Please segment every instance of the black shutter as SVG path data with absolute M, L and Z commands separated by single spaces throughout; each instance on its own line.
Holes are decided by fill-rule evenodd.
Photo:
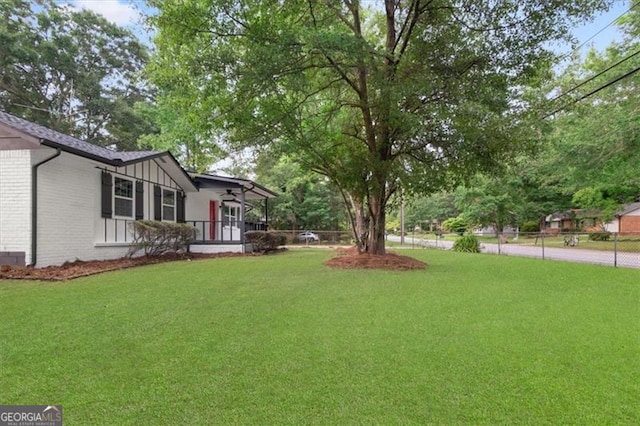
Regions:
M 158 221 L 162 220 L 162 191 L 160 187 L 161 186 L 155 185 L 154 188 L 154 219 Z
M 142 220 L 144 217 L 144 185 L 142 181 L 136 181 L 135 200 L 135 220 Z
M 101 212 L 102 212 L 101 216 L 104 218 L 112 218 L 112 201 L 113 203 L 112 186 L 113 184 L 112 175 L 106 171 L 102 171 L 101 176 Z
M 176 221 L 179 223 L 185 223 L 185 200 L 184 193 L 179 191 L 180 192 L 176 192 L 176 206 L 177 210 L 176 214 L 177 216 Z

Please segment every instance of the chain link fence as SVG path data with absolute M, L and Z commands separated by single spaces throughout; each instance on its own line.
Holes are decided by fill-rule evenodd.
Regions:
M 528 233 L 489 235 L 478 235 L 483 253 L 492 253 L 502 255 L 520 256 L 588 263 L 626 267 L 640 268 L 640 232 L 634 233 L 611 233 L 607 232 L 575 233 L 559 233 Z M 405 237 L 405 242 L 415 247 L 435 247 L 447 249 L 452 247 L 457 236 L 450 234 L 420 236 L 416 234 Z

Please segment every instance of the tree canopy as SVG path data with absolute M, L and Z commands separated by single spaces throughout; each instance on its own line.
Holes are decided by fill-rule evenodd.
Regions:
M 8 0 L 0 2 L 0 12 L 4 18 L 0 21 L 0 108 L 6 111 L 66 133 L 103 145 L 115 144 L 119 149 L 134 149 L 140 135 L 157 131 L 150 123 L 139 116 L 133 109 L 135 102 L 149 102 L 149 95 L 140 81 L 140 73 L 148 57 L 147 50 L 132 33 L 87 10 L 78 10 L 57 4 L 51 0 L 28 1 L 24 0 Z
M 385 206 L 396 191 L 429 193 L 439 191 L 480 170 L 491 170 L 531 142 L 534 128 L 527 119 L 532 107 L 526 88 L 539 84 L 541 74 L 548 72 L 553 56 L 547 42 L 568 37 L 570 25 L 607 6 L 608 0 L 538 1 L 385 0 L 380 2 L 296 0 L 288 1 L 226 0 L 148 0 L 160 12 L 153 18 L 158 30 L 155 56 L 149 73 L 160 92 L 160 106 L 195 126 L 181 129 L 183 140 L 191 141 L 193 148 L 205 150 L 222 137 L 236 144 L 276 146 L 313 170 L 325 175 L 340 189 L 348 206 L 358 246 L 371 253 L 384 253 Z
M 550 128 L 540 167 L 549 178 L 558 181 L 572 197 L 577 207 L 602 209 L 605 216 L 611 216 L 622 203 L 634 201 L 640 197 L 640 175 L 638 168 L 640 161 L 640 123 L 638 111 L 638 99 L 640 95 L 640 49 L 640 10 L 631 8 L 618 23 L 624 34 L 624 42 L 613 43 L 602 52 L 591 49 L 585 58 L 576 58 L 573 64 L 556 78 L 557 105 L 564 107 L 548 119 Z

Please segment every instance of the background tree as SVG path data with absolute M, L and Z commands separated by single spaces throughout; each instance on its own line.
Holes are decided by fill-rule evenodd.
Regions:
M 456 192 L 456 205 L 463 214 L 465 219 L 474 226 L 491 227 L 499 234 L 507 226 L 517 227 L 522 217 L 521 209 L 524 204 L 519 189 L 519 180 L 505 176 L 494 178 L 481 175 L 476 175 L 468 186 L 459 188 Z
M 540 70 L 546 70 L 553 55 L 545 49 L 549 40 L 567 37 L 570 24 L 608 5 L 606 0 L 559 1 L 510 0 L 473 2 L 450 0 L 386 0 L 381 2 L 294 0 L 284 3 L 276 1 L 148 0 L 160 12 L 154 19 L 158 29 L 157 54 L 150 72 L 161 91 L 160 105 L 189 96 L 190 101 L 180 104 L 179 114 L 194 117 L 206 125 L 188 136 L 203 143 L 212 140 L 210 133 L 218 128 L 233 142 L 256 145 L 277 143 L 280 149 L 328 177 L 345 196 L 359 249 L 373 253 L 384 253 L 384 227 L 387 203 L 396 191 L 433 193 L 451 185 L 468 173 L 496 167 L 509 151 L 526 145 L 531 127 L 525 124 L 527 106 L 521 88 L 536 82 Z
M 137 78 L 148 56 L 146 49 L 132 33 L 109 22 L 95 13 L 59 5 L 51 0 L 26 1 L 22 0 L 8 0 L 0 2 L 0 12 L 4 18 L 0 21 L 0 108 L 29 120 L 102 145 L 115 145 L 121 149 L 135 149 L 139 135 L 157 131 L 153 125 L 134 112 L 133 107 L 136 102 L 150 102 L 150 96 Z
M 611 44 L 603 53 L 592 49 L 583 60 L 579 58 L 556 79 L 555 91 L 559 96 L 553 106 L 554 110 L 565 106 L 549 119 L 551 128 L 541 164 L 550 178 L 558 181 L 568 194 L 576 194 L 575 200 L 581 207 L 610 209 L 616 205 L 640 198 L 640 174 L 637 167 L 640 162 L 640 122 L 638 112 L 638 99 L 640 95 L 640 73 L 636 72 L 640 65 L 640 12 L 636 6 L 618 22 L 624 33 L 624 42 Z M 603 87 L 613 80 L 624 75 L 628 76 L 607 87 Z M 578 102 L 579 97 L 595 92 L 587 98 Z
M 445 191 L 427 196 L 416 196 L 407 201 L 405 209 L 405 222 L 413 226 L 419 226 L 424 230 L 429 230 L 431 225 L 435 223 L 440 224 L 446 219 L 458 216 L 459 212 L 456 206 L 454 192 L 443 192 Z
M 269 202 L 269 222 L 274 229 L 289 229 L 296 230 L 300 229 L 315 230 L 339 230 L 344 229 L 346 221 L 345 211 L 338 192 L 328 179 L 322 176 L 304 169 L 290 158 L 285 156 L 276 158 L 265 154 L 261 155 L 256 168 L 256 179 L 271 188 L 279 189 L 280 193 L 277 198 Z

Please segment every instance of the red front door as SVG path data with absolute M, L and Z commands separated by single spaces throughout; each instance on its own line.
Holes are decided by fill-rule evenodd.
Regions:
M 213 241 L 214 240 L 216 239 L 216 202 L 214 201 L 210 201 L 210 218 L 209 235 L 209 239 Z

